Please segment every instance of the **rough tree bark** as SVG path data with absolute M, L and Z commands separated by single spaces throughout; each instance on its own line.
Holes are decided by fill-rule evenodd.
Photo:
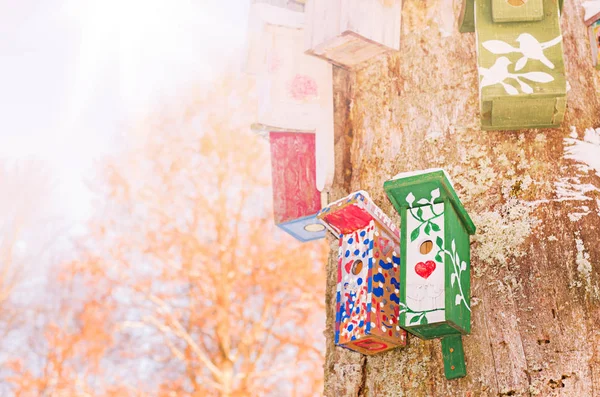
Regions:
M 484 132 L 479 129 L 477 70 L 474 33 L 442 36 L 438 28 L 442 18 L 440 1 L 405 0 L 403 8 L 403 34 L 400 54 L 384 56 L 356 73 L 336 68 L 334 79 L 336 115 L 336 173 L 332 201 L 360 188 L 368 191 L 378 205 L 398 222 L 399 218 L 383 191 L 383 182 L 399 172 L 443 166 L 451 175 L 461 199 L 478 227 L 472 246 L 472 334 L 464 338 L 468 377 L 452 381 L 445 380 L 439 340 L 423 341 L 409 336 L 408 346 L 368 358 L 333 345 L 337 242 L 331 237 L 332 252 L 328 263 L 325 396 L 600 396 L 600 244 L 600 172 L 565 157 L 574 145 L 582 144 L 585 128 L 600 127 L 600 74 L 593 69 L 580 0 L 565 2 L 562 20 L 567 77 L 570 85 L 566 118 L 561 129 L 506 132 Z M 460 6 L 456 0 L 453 11 L 458 15 Z M 600 157 L 600 134 L 597 149 Z

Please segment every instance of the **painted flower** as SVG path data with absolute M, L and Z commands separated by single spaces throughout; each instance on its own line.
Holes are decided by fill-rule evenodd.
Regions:
M 318 94 L 318 89 L 316 81 L 311 77 L 306 75 L 296 74 L 292 80 L 290 84 L 290 94 L 293 99 L 298 100 L 306 100 L 312 97 L 316 97 Z

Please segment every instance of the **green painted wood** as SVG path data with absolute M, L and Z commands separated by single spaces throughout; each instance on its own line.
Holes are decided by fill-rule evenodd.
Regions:
M 543 17 L 543 0 L 492 0 L 492 18 L 495 23 L 511 22 L 540 21 Z
M 459 21 L 459 30 L 461 33 L 474 32 L 475 30 L 474 10 L 475 4 L 474 5 L 475 0 L 463 0 L 462 8 Z
M 421 339 L 428 340 L 453 335 L 460 335 L 464 333 L 457 329 L 455 325 L 449 322 L 439 323 L 423 325 L 419 325 L 411 327 L 406 327 L 407 331 Z
M 447 203 L 445 213 L 445 236 L 444 247 L 446 252 L 453 255 L 444 255 L 446 271 L 445 286 L 445 298 L 446 318 L 448 322 L 454 324 L 457 329 L 466 334 L 470 332 L 471 328 L 470 289 L 470 237 L 464 226 L 460 220 L 452 205 Z
M 441 339 L 442 351 L 444 366 L 444 372 L 447 379 L 454 379 L 461 378 L 466 376 L 466 367 L 462 337 L 459 335 L 455 336 L 449 336 Z
M 417 203 L 419 199 L 429 197 L 431 191 L 436 188 L 440 188 L 440 195 L 433 203 L 440 203 L 448 200 L 454 208 L 460 220 L 470 235 L 474 234 L 476 230 L 474 223 L 462 204 L 455 191 L 443 170 L 433 170 L 433 171 L 410 176 L 400 179 L 395 179 L 389 180 L 384 183 L 384 189 L 388 197 L 397 211 L 402 217 L 402 209 L 408 208 L 408 203 L 406 199 L 407 194 L 411 192 L 415 195 L 415 200 Z
M 566 106 L 566 84 L 562 40 L 559 21 L 559 3 L 555 0 L 542 0 L 543 18 L 539 21 L 496 23 L 493 18 L 493 5 L 503 0 L 477 0 L 475 4 L 478 63 L 480 74 L 481 110 L 482 130 L 511 130 L 527 128 L 551 128 L 560 126 L 563 120 Z M 523 7 L 530 3 L 534 0 L 529 0 Z

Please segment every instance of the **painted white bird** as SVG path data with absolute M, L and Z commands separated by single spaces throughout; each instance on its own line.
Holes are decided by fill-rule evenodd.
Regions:
M 538 60 L 548 67 L 554 69 L 554 64 L 544 55 L 544 50 L 557 44 L 562 41 L 562 36 L 558 36 L 552 40 L 542 43 L 539 42 L 535 37 L 528 33 L 520 34 L 516 40 L 519 43 L 519 51 L 523 54 L 522 58 L 518 60 L 515 66 L 515 71 L 521 70 L 526 64 L 528 59 Z
M 483 78 L 480 84 L 480 88 L 497 84 L 501 84 L 510 95 L 515 95 L 519 92 L 512 86 L 503 82 L 512 75 L 508 71 L 508 66 L 513 63 L 506 57 L 503 56 L 498 58 L 494 64 L 489 69 L 481 67 L 479 69 L 479 73 Z
M 554 64 L 544 55 L 544 50 L 557 44 L 562 41 L 562 36 L 559 36 L 547 42 L 541 43 L 533 36 L 528 33 L 522 33 L 516 40 L 519 44 L 519 48 L 514 47 L 504 41 L 498 40 L 489 40 L 482 43 L 482 46 L 492 53 L 497 54 L 520 53 L 524 56 L 516 62 L 515 71 L 521 70 L 526 64 L 529 59 L 539 60 L 549 68 L 554 69 Z

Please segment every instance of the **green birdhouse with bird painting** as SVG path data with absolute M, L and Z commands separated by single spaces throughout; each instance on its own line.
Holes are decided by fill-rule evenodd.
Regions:
M 466 370 L 461 335 L 469 333 L 471 313 L 470 300 L 470 235 L 475 234 L 475 226 L 456 194 L 446 172 L 440 169 L 400 174 L 384 183 L 384 190 L 401 217 L 400 252 L 400 306 L 399 325 L 412 334 L 423 339 L 442 338 L 442 345 L 446 378 L 452 379 L 466 376 Z
M 556 0 L 464 0 L 460 24 L 460 32 L 475 32 L 476 38 L 480 96 L 481 128 L 485 130 L 514 130 L 530 128 L 552 128 L 559 127 L 563 120 L 566 107 L 566 82 L 560 22 L 560 12 L 563 2 Z

